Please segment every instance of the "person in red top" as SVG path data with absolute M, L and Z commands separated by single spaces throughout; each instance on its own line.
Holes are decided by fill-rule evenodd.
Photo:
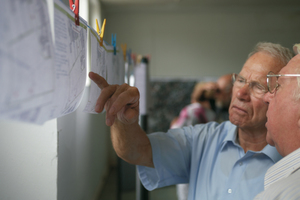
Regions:
M 207 122 L 215 120 L 216 115 L 212 108 L 210 100 L 214 99 L 214 95 L 217 91 L 218 87 L 217 83 L 211 82 L 198 82 L 195 86 L 193 91 L 191 95 L 191 103 L 183 108 L 180 112 L 179 117 L 175 118 L 171 123 L 170 128 L 180 128 L 186 126 L 194 125 L 202 123 L 207 123 Z M 189 184 L 177 184 L 176 187 L 178 200 L 187 200 L 188 196 L 188 190 Z
M 200 82 L 195 85 L 193 92 L 191 96 L 191 104 L 188 105 L 183 108 L 180 112 L 179 117 L 177 117 L 173 120 L 172 120 L 170 128 L 179 128 L 185 126 L 193 125 L 201 123 L 205 123 L 209 121 L 211 121 L 215 119 L 215 113 L 212 109 L 210 102 L 211 101 L 209 100 L 214 98 L 214 94 L 217 88 L 217 84 L 212 82 Z

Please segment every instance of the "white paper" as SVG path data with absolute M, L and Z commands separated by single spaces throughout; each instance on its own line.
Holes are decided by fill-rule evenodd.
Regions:
M 109 84 L 118 84 L 120 85 L 124 83 L 125 71 L 125 66 L 123 58 L 123 54 L 117 49 L 116 55 L 114 55 L 113 48 L 112 46 L 108 46 L 107 54 L 106 58 L 107 62 L 106 61 L 107 71 L 107 80 Z
M 105 55 L 106 52 L 103 46 L 100 46 L 99 41 L 100 41 L 99 37 L 95 31 L 96 30 L 91 29 L 90 36 L 91 46 L 90 44 L 91 50 L 91 71 L 98 74 L 104 78 L 106 79 L 106 74 Z M 89 93 L 89 98 L 86 106 L 84 110 L 84 112 L 92 113 L 96 114 L 95 109 L 96 103 L 99 96 L 101 92 L 101 90 L 92 80 Z
M 86 70 L 87 36 L 87 22 L 80 17 L 80 26 L 75 25 L 73 12 L 68 7 L 58 0 L 54 0 L 54 21 L 55 43 L 55 55 L 54 59 L 55 79 L 55 88 L 54 97 L 51 104 L 41 109 L 40 119 L 37 123 L 42 123 L 53 118 L 57 118 L 75 111 L 78 107 L 82 99 L 85 87 L 87 68 Z
M 107 70 L 107 80 L 108 84 L 116 84 L 115 71 L 115 66 L 116 62 L 115 57 L 113 51 L 113 46 L 109 45 L 107 45 L 105 46 L 106 50 L 105 63 Z
M 51 109 L 50 118 L 54 118 L 68 114 L 76 110 L 78 107 L 82 98 L 85 87 L 87 68 L 86 70 L 87 36 L 87 23 L 80 17 L 80 26 L 75 25 L 73 12 L 66 6 L 58 0 L 55 0 L 54 9 L 54 18 L 55 40 L 55 50 L 56 88 L 54 104 Z
M 146 64 L 142 62 L 141 63 L 136 65 L 134 68 L 135 85 L 138 89 L 140 93 L 140 114 L 145 115 L 147 114 L 147 102 L 148 94 L 147 96 L 148 78 L 148 73 L 147 64 Z
M 4 118 L 35 123 L 39 122 L 41 115 L 41 110 L 46 106 L 50 104 L 54 98 L 55 83 L 54 79 L 55 75 L 55 71 L 53 65 L 53 45 L 48 10 L 46 1 L 35 0 L 29 1 L 15 0 L 9 1 L 1 1 L 0 12 L 0 93 L 0 118 Z
M 118 52 L 118 57 L 119 61 L 118 63 L 119 67 L 118 65 L 119 71 L 119 75 L 118 79 L 119 77 L 118 84 L 121 84 L 119 85 L 123 84 L 125 81 L 125 63 L 123 53 L 121 50 L 119 54 Z

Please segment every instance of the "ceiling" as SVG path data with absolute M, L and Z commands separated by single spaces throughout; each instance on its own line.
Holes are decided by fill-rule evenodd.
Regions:
M 161 3 L 178 2 L 183 0 L 100 0 L 101 2 L 115 4 L 122 4 L 120 3 L 125 4 L 152 4 Z
M 221 8 L 226 7 L 252 7 L 263 9 L 269 9 L 269 7 L 275 8 L 273 7 L 281 8 L 286 7 L 293 8 L 299 10 L 300 8 L 300 0 L 100 0 L 103 6 L 106 11 L 113 11 L 136 10 L 151 10 L 170 11 L 174 11 L 181 10 L 190 11 L 205 7 L 219 7 Z
M 250 5 L 271 5 L 269 6 L 276 5 L 300 5 L 300 1 L 298 0 L 101 0 L 99 1 L 105 5 L 151 5 L 172 4 L 179 4 L 186 5 L 191 4 L 195 5 L 214 4 L 231 5 L 229 4 Z

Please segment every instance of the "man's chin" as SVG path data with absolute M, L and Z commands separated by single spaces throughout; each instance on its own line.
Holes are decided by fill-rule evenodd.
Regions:
M 242 124 L 242 122 L 238 119 L 232 117 L 230 118 L 229 116 L 229 120 L 230 122 L 238 127 L 240 127 Z
M 230 112 L 229 115 L 229 119 L 231 123 L 238 126 L 238 125 L 242 125 L 244 123 L 244 119 L 243 116 L 241 116 L 237 114 L 235 113 L 237 112 Z
M 269 137 L 269 132 L 267 132 L 266 139 L 267 143 L 272 146 L 275 146 L 275 144 L 273 140 Z

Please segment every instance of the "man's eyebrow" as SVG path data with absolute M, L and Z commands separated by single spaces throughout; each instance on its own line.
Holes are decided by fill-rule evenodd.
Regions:
M 260 80 L 251 80 L 251 82 L 254 82 L 263 86 L 266 87 L 267 82 L 267 78 L 266 76 L 264 80 L 264 78 L 260 78 Z

